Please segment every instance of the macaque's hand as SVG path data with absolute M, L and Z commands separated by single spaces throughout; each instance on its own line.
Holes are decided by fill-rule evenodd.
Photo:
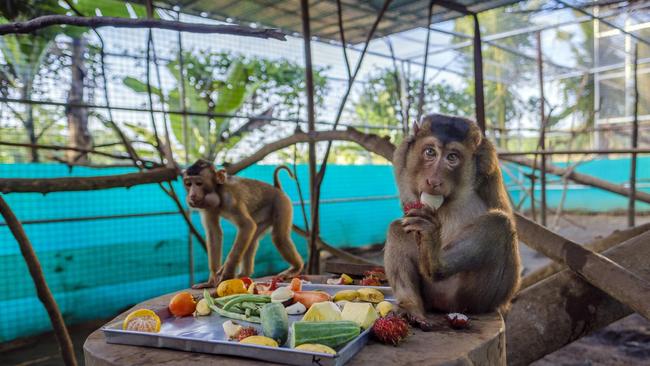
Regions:
M 412 209 L 407 212 L 406 217 L 402 219 L 402 226 L 405 232 L 415 234 L 419 251 L 419 270 L 420 274 L 431 280 L 434 276 L 434 274 L 439 265 L 439 261 L 441 246 L 440 230 L 441 226 L 437 213 L 427 206 L 420 208 Z

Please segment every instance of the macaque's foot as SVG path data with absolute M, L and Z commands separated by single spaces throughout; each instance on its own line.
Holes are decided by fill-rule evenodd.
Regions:
M 283 280 L 290 279 L 299 275 L 301 274 L 302 268 L 291 267 L 291 268 L 285 270 L 280 273 L 275 277 L 277 277 Z
M 423 311 L 417 310 L 408 310 L 412 307 L 408 303 L 406 307 L 402 304 L 403 305 L 399 305 L 396 311 L 396 314 L 404 319 L 412 326 L 420 329 L 425 332 L 433 331 L 435 327 L 431 321 L 426 318 Z
M 219 282 L 215 280 L 217 279 L 215 277 L 211 276 L 209 280 L 206 282 L 196 284 L 191 287 L 194 289 L 214 288 L 218 285 Z
M 412 326 L 420 329 L 424 332 L 429 332 L 434 330 L 435 326 L 430 320 L 423 316 L 417 316 L 407 312 L 405 312 L 400 315 L 404 319 Z
M 222 267 L 223 268 L 219 271 L 218 271 L 216 276 L 217 280 L 217 284 L 225 280 L 231 279 L 235 278 L 235 275 L 234 270 L 227 270 Z
M 243 272 L 239 272 L 236 276 L 236 278 L 249 277 L 252 275 L 253 271 L 247 272 L 249 271 L 241 271 Z

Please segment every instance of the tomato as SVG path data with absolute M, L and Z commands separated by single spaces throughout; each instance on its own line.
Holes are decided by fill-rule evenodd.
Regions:
M 196 307 L 196 302 L 193 297 L 189 292 L 181 292 L 173 296 L 169 304 L 169 309 L 171 313 L 175 316 L 180 317 L 191 315 L 195 311 Z

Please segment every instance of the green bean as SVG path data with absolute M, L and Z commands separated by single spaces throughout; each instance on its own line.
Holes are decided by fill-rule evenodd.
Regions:
M 230 300 L 239 296 L 241 296 L 244 294 L 232 294 L 234 295 L 230 295 L 216 298 L 216 299 L 213 300 L 218 304 L 222 306 L 224 305 Z
M 261 323 L 261 318 L 259 317 L 253 316 L 247 317 L 246 315 L 232 312 L 228 311 L 222 309 L 217 306 L 210 306 L 210 307 L 213 311 L 221 316 L 233 319 L 239 320 L 256 323 Z
M 233 306 L 240 303 L 245 302 L 263 303 L 267 303 L 271 302 L 270 296 L 266 295 L 262 295 L 244 294 L 246 295 L 241 295 L 228 301 L 223 307 L 224 310 L 229 310 Z
M 206 289 L 204 289 L 203 294 L 203 296 L 206 300 L 209 306 L 211 306 L 215 305 L 215 301 L 214 300 L 211 296 L 208 290 Z
M 233 312 L 244 314 L 244 308 L 239 305 L 241 304 L 237 304 L 234 306 L 227 310 Z

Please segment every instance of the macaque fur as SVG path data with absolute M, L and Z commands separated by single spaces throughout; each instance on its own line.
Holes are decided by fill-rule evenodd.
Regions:
M 496 151 L 474 122 L 464 118 L 433 114 L 424 117 L 420 123 L 415 125 L 413 133 L 400 144 L 394 153 L 393 165 L 402 204 L 419 201 L 421 192 L 444 196 L 443 204 L 436 210 L 427 207 L 409 210 L 403 219 L 393 221 L 388 231 L 384 257 L 387 277 L 394 291 L 400 310 L 409 315 L 424 330 L 428 323 L 425 317 L 425 311 L 483 313 L 498 310 L 506 310 L 519 285 L 520 275 L 520 263 L 515 226 L 510 205 L 502 179 Z
M 279 277 L 291 277 L 299 274 L 303 267 L 303 262 L 291 238 L 293 210 L 291 201 L 282 190 L 278 178 L 279 171 L 284 169 L 293 177 L 291 171 L 285 166 L 278 167 L 274 172 L 274 186 L 255 180 L 239 177 L 228 176 L 225 170 L 216 170 L 209 161 L 199 160 L 184 171 L 183 180 L 187 193 L 187 202 L 189 206 L 200 210 L 201 220 L 206 233 L 206 240 L 210 273 L 208 282 L 195 285 L 194 288 L 214 287 L 223 280 L 234 278 L 237 266 L 241 264 L 241 270 L 237 277 L 250 276 L 254 270 L 254 261 L 260 238 L 271 228 L 272 241 L 284 259 L 290 264 L 290 268 L 280 273 Z M 237 234 L 231 250 L 221 267 L 223 234 L 220 222 L 221 215 L 237 227 Z

